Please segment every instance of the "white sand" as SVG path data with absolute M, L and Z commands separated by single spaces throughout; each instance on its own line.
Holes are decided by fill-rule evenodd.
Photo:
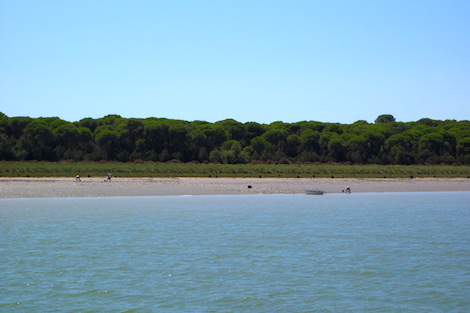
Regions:
M 362 192 L 411 192 L 428 191 L 470 191 L 470 179 L 460 178 L 451 178 L 378 179 L 302 178 L 153 178 L 113 178 L 112 182 L 107 182 L 102 178 L 82 178 L 82 182 L 76 182 L 74 177 L 69 178 L 0 178 L 0 198 L 33 198 L 56 197 L 98 197 L 121 196 L 154 196 L 177 195 L 210 195 L 233 194 L 288 194 L 303 193 L 305 189 L 320 189 L 330 193 L 340 193 L 349 185 L 353 193 Z

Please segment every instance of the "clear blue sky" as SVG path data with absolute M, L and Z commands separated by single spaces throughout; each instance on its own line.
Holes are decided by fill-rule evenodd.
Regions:
M 415 121 L 421 118 L 470 120 L 470 0 L 412 0 L 328 1 L 302 0 L 280 1 L 272 0 L 124 1 L 0 0 L 0 111 L 9 116 L 57 116 L 70 122 L 87 117 L 99 118 L 108 114 L 118 114 L 124 117 L 162 117 L 174 119 L 215 121 L 231 118 L 244 122 L 269 123 L 275 121 L 294 122 L 306 120 L 347 123 L 364 120 L 372 123 L 379 114 L 393 114 L 398 121 Z

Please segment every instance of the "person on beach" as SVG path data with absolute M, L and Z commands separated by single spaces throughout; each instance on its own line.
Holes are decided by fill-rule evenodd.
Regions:
M 351 190 L 349 186 L 347 186 L 345 192 L 347 193 L 351 193 Z
M 109 172 L 107 177 L 107 181 L 109 181 L 110 182 L 112 177 L 112 173 L 110 172 Z
M 76 182 L 81 182 L 80 176 L 78 173 L 76 176 Z

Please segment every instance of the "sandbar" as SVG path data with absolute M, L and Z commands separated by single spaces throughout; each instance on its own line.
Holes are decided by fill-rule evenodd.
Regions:
M 75 177 L 45 178 L 10 178 L 0 177 L 0 198 L 58 198 L 103 197 L 159 196 L 208 195 L 267 194 L 295 194 L 304 193 L 306 189 L 319 189 L 329 193 L 342 193 L 348 185 L 354 193 L 404 192 L 470 191 L 470 179 L 466 178 L 361 178 L 224 178 L 125 178 L 115 177 L 108 183 L 104 177 L 100 178 L 91 178 L 83 177 L 80 182 L 75 181 Z

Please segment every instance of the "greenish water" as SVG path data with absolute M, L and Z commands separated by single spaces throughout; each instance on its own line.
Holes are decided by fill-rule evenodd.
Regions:
M 104 198 L 87 199 L 0 199 L 0 312 L 470 312 L 470 192 L 443 192 L 437 193 L 342 194 L 319 196 L 285 195 Z

